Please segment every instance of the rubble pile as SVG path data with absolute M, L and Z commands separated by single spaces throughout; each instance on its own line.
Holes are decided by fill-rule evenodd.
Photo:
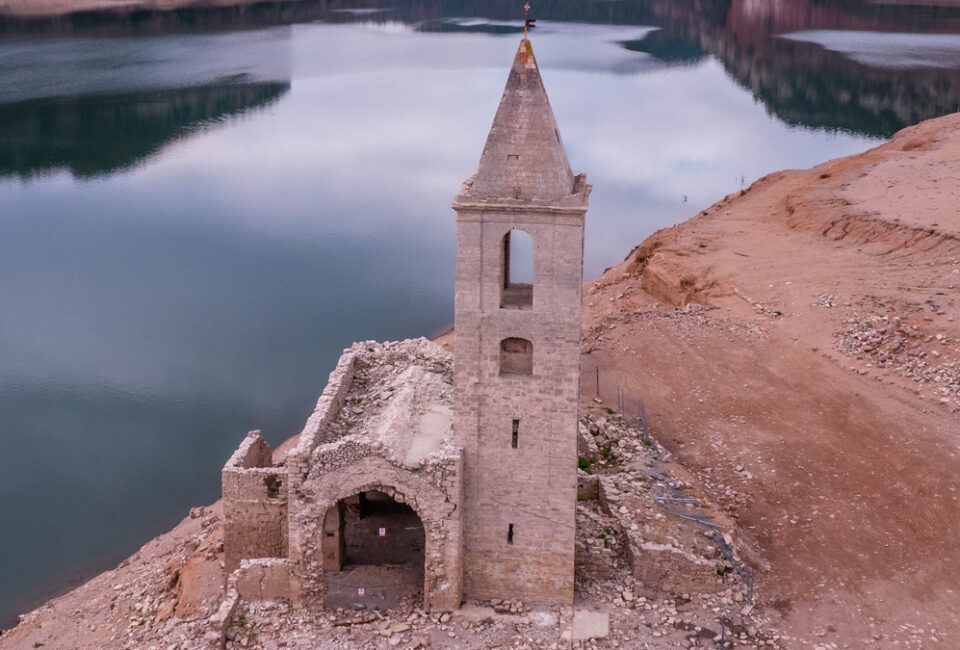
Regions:
M 648 306 L 632 311 L 614 310 L 604 314 L 601 319 L 584 330 L 582 344 L 583 352 L 587 354 L 601 349 L 601 343 L 610 342 L 611 338 L 618 339 L 618 326 L 656 321 L 668 322 L 671 330 L 677 336 L 683 339 L 689 339 L 704 327 L 754 338 L 760 335 L 755 327 L 730 319 L 718 317 L 710 314 L 715 308 L 694 303 L 689 303 L 681 307 L 675 307 L 670 310 L 663 310 L 657 303 L 652 308 Z M 769 313 L 777 317 L 782 315 L 774 310 Z
M 467 601 L 456 611 L 426 611 L 418 594 L 385 611 L 355 607 L 326 610 L 273 600 L 239 601 L 225 574 L 220 507 L 195 509 L 183 525 L 191 531 L 182 541 L 147 560 L 147 547 L 116 570 L 96 579 L 116 582 L 103 601 L 79 604 L 76 619 L 97 629 L 102 647 L 150 650 L 325 648 L 330 649 L 452 648 L 522 650 L 572 648 L 788 648 L 792 640 L 779 636 L 770 623 L 753 610 L 752 592 L 737 555 L 734 523 L 705 498 L 697 486 L 671 476 L 670 454 L 618 414 L 595 405 L 579 422 L 580 481 L 592 488 L 582 492 L 577 511 L 574 607 L 542 607 L 515 600 Z M 451 391 L 449 355 L 431 347 L 356 344 L 363 351 L 338 427 L 340 435 L 376 434 L 378 422 L 404 390 L 412 395 L 405 408 L 417 408 L 404 374 L 414 367 L 435 366 L 439 391 Z M 29 641 L 43 642 L 42 628 Z M 683 317 L 699 317 L 689 309 Z
M 87 584 L 94 596 L 76 600 L 68 622 L 75 627 L 71 637 L 83 641 L 75 645 L 63 645 L 50 638 L 42 619 L 49 617 L 58 600 L 50 601 L 40 608 L 20 617 L 21 629 L 27 632 L 27 638 L 21 640 L 24 647 L 69 647 L 112 648 L 128 650 L 156 650 L 205 648 L 210 619 L 220 605 L 224 595 L 223 549 L 218 508 L 193 508 L 189 517 L 180 526 L 189 532 L 170 546 L 153 540 L 114 569 L 100 574 Z M 0 640 L 0 646 L 8 648 L 5 634 Z M 71 593 L 60 598 L 71 599 Z
M 918 328 L 911 325 L 902 317 L 872 314 L 858 314 L 847 320 L 847 327 L 835 334 L 836 349 L 844 354 L 865 362 L 866 366 L 886 369 L 919 384 L 918 389 L 929 388 L 939 403 L 960 405 L 960 362 L 958 352 L 958 341 L 950 338 L 941 333 L 925 334 Z
M 716 647 L 720 641 L 748 647 L 786 647 L 778 634 L 753 615 L 752 570 L 738 558 L 731 522 L 701 496 L 693 496 L 693 486 L 663 473 L 661 462 L 671 456 L 653 440 L 645 437 L 616 413 L 594 413 L 580 419 L 581 484 L 588 477 L 597 481 L 598 501 L 581 501 L 578 508 L 577 591 L 580 602 L 611 611 L 610 628 L 618 630 L 617 639 L 627 647 L 636 642 L 639 647 Z
M 713 534 L 732 524 L 725 519 L 723 524 L 715 522 L 714 508 L 685 491 L 686 484 L 654 469 L 661 458 L 669 456 L 651 439 L 644 439 L 637 429 L 627 426 L 621 418 L 587 417 L 581 422 L 580 436 L 588 435 L 595 441 L 600 457 L 581 471 L 596 472 L 598 498 L 601 506 L 623 538 L 626 557 L 633 574 L 648 590 L 674 592 L 691 591 L 714 592 L 728 584 L 736 587 L 736 551 L 729 548 L 732 539 L 728 534 L 725 550 L 732 554 L 729 561 L 713 539 Z M 749 585 L 740 590 L 749 592 Z
M 453 373 L 453 359 L 451 354 L 426 339 L 409 340 L 384 343 L 369 341 L 355 343 L 348 351 L 356 353 L 357 363 L 349 392 L 332 428 L 332 439 L 347 433 L 361 434 L 369 432 L 379 424 L 379 415 L 394 396 L 408 388 L 416 387 L 415 377 L 411 377 L 413 368 L 422 368 L 435 376 L 430 387 L 435 389 L 440 399 L 445 403 L 452 403 L 453 393 L 452 381 Z

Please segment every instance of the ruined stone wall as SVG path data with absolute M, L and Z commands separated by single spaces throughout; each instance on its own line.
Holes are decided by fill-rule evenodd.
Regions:
M 234 587 L 241 598 L 247 601 L 264 600 L 290 600 L 289 562 L 284 558 L 259 558 L 255 559 L 244 559 L 237 570 L 230 577 L 229 582 Z
M 421 519 L 425 529 L 424 603 L 432 609 L 452 609 L 458 607 L 462 598 L 461 525 L 461 497 L 462 462 L 459 450 L 447 448 L 426 457 L 415 467 L 405 466 L 379 441 L 351 435 L 336 439 L 334 424 L 346 400 L 364 349 L 376 345 L 368 341 L 345 350 L 301 436 L 300 441 L 287 460 L 290 475 L 289 554 L 292 593 L 300 600 L 317 600 L 323 596 L 324 556 L 337 551 L 329 545 L 340 545 L 339 536 L 328 537 L 323 525 L 326 514 L 341 500 L 365 491 L 382 491 L 401 503 L 409 505 Z
M 315 411 L 309 418 L 301 434 L 297 445 L 287 456 L 288 480 L 292 494 L 302 494 L 302 487 L 310 471 L 312 453 L 319 443 L 326 440 L 352 383 L 356 365 L 356 355 L 348 349 L 344 351 L 335 368 L 329 375 L 328 382 L 316 405 Z M 309 534 L 302 530 L 299 524 L 288 526 L 289 544 L 288 555 L 293 563 L 303 562 L 306 545 L 317 542 Z M 302 498 L 294 498 L 289 505 L 289 514 L 292 521 L 301 522 L 305 515 L 303 511 L 310 511 L 314 508 Z M 306 579 L 311 580 L 310 572 L 320 567 L 307 567 Z M 294 593 L 299 594 L 299 587 L 294 586 Z
M 529 602 L 570 604 L 573 600 L 575 517 L 577 486 L 577 434 L 579 403 L 580 321 L 585 189 L 580 209 L 523 208 L 504 206 L 458 206 L 458 256 L 456 282 L 455 430 L 464 448 L 464 587 L 468 598 L 520 598 Z M 504 235 L 516 227 L 528 233 L 534 241 L 533 305 L 530 309 L 501 309 Z M 507 337 L 519 337 L 533 342 L 533 375 L 500 375 L 500 342 Z M 512 420 L 519 420 L 518 447 L 512 448 Z
M 354 376 L 356 360 L 356 354 L 349 349 L 346 349 L 328 378 L 328 382 L 319 398 L 314 410 L 300 434 L 297 446 L 288 455 L 287 461 L 293 484 L 298 486 L 309 470 L 310 455 L 317 445 L 328 442 L 332 424 L 341 408 Z
M 287 518 L 288 484 L 285 467 L 273 467 L 271 450 L 258 431 L 251 431 L 222 469 L 222 491 L 224 515 L 224 542 L 225 564 L 228 572 L 236 569 L 243 558 L 285 557 L 287 553 Z
M 679 528 L 657 530 L 656 518 L 649 518 L 638 527 L 629 525 L 634 519 L 629 510 L 637 501 L 623 500 L 624 494 L 617 486 L 618 480 L 611 476 L 599 476 L 597 482 L 599 499 L 604 511 L 619 520 L 624 537 L 627 559 L 634 577 L 644 588 L 663 592 L 684 593 L 709 593 L 724 589 L 726 585 L 721 575 L 724 570 L 723 558 L 719 555 L 712 541 L 705 541 L 700 530 L 685 538 L 688 543 L 678 543 L 678 539 L 685 539 L 678 534 Z M 646 509 L 655 508 L 652 498 L 648 492 Z M 697 528 L 694 523 L 687 521 L 686 528 Z M 681 519 L 670 518 L 680 526 Z M 691 538 L 699 543 L 689 544 Z
M 224 508 L 224 550 L 226 571 L 231 572 L 240 566 L 241 560 L 254 558 L 287 557 L 289 553 L 288 496 L 305 479 L 309 466 L 309 456 L 313 449 L 322 442 L 331 422 L 340 408 L 353 376 L 354 355 L 344 354 L 329 378 L 328 382 L 302 432 L 297 446 L 290 453 L 284 466 L 273 468 L 271 450 L 258 431 L 251 432 L 227 462 L 222 471 L 222 493 Z

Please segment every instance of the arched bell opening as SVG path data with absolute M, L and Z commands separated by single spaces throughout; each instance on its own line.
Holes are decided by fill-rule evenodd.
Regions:
M 518 229 L 513 229 L 504 235 L 502 245 L 502 267 L 501 308 L 512 309 L 531 309 L 533 304 L 534 278 L 534 245 L 532 237 L 525 231 Z

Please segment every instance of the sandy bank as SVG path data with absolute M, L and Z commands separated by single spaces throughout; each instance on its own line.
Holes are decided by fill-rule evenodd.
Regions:
M 783 627 L 806 640 L 799 648 L 840 641 L 853 647 L 934 646 L 933 637 L 953 648 L 960 643 L 960 557 L 955 550 L 960 522 L 960 117 L 955 114 L 907 128 L 881 147 L 807 170 L 774 173 L 682 224 L 654 234 L 620 264 L 586 287 L 584 390 L 595 391 L 594 368 L 601 368 L 601 391 L 608 403 L 616 400 L 616 385 L 643 399 L 663 443 L 727 505 L 755 552 L 759 591 L 769 609 L 777 611 Z

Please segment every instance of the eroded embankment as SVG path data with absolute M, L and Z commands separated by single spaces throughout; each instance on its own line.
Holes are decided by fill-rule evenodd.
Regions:
M 595 391 L 595 368 L 600 367 L 602 396 L 615 404 L 617 386 L 643 399 L 665 445 L 723 500 L 728 488 L 746 498 L 725 500 L 758 554 L 758 592 L 780 615 L 785 625 L 813 645 L 835 641 L 858 647 L 895 641 L 928 644 L 960 635 L 956 590 L 960 580 L 960 557 L 950 549 L 960 530 L 960 324 L 960 114 L 907 128 L 882 147 L 810 169 L 772 174 L 678 226 L 658 232 L 634 250 L 624 262 L 586 286 L 584 391 Z

